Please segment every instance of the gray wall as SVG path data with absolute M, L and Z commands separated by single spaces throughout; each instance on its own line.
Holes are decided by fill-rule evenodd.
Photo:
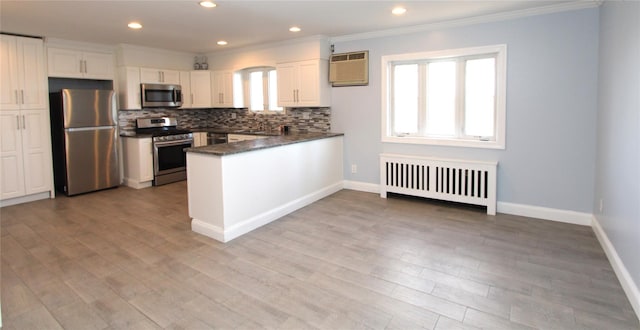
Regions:
M 429 156 L 499 161 L 498 178 L 498 201 L 590 213 L 593 209 L 595 165 L 598 45 L 598 8 L 588 9 L 454 28 L 372 39 L 335 42 L 336 52 L 370 50 L 370 82 L 368 86 L 332 88 L 332 131 L 345 132 L 345 180 L 379 184 L 378 154 L 382 152 L 404 153 Z M 507 44 L 507 121 L 506 150 L 498 150 L 381 143 L 380 56 L 393 54 L 490 45 Z M 358 173 L 351 174 L 351 164 L 358 164 Z
M 613 2 L 605 1 L 601 8 L 600 19 L 600 46 L 597 156 L 597 168 L 594 207 L 598 221 L 612 243 L 636 285 L 640 285 L 640 258 L 638 254 L 640 247 L 640 20 L 640 2 Z M 601 198 L 603 202 L 603 211 L 598 212 Z

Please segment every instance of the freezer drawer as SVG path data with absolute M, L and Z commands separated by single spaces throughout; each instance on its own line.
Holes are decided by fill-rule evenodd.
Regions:
M 66 165 L 66 187 L 65 191 L 67 195 L 72 195 L 118 186 L 120 182 L 118 154 L 117 151 L 117 132 L 116 127 L 112 126 L 106 127 L 98 127 L 79 129 L 69 129 L 65 130 L 65 137 L 66 153 L 65 157 Z

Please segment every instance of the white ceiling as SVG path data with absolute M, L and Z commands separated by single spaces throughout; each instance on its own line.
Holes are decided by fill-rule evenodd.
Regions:
M 14 1 L 0 0 L 0 28 L 2 32 L 73 40 L 114 45 L 121 43 L 197 53 L 206 53 L 259 44 L 317 35 L 337 37 L 469 18 L 560 5 L 576 1 L 541 1 L 527 0 L 509 1 L 457 0 L 421 1 L 410 0 L 402 1 L 269 1 L 219 0 L 217 8 L 207 9 L 198 5 L 198 0 L 112 1 L 79 0 L 73 1 Z M 393 16 L 390 12 L 395 5 L 403 5 L 408 11 L 402 16 Z M 136 31 L 127 28 L 127 23 L 138 20 L 144 28 Z M 287 30 L 295 24 L 303 30 L 295 34 Z M 224 39 L 230 43 L 223 47 L 216 45 L 216 41 Z

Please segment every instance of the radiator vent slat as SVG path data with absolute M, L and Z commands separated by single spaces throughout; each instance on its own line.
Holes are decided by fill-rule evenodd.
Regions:
M 380 154 L 381 197 L 386 197 L 387 192 L 391 192 L 479 205 L 486 206 L 488 214 L 495 214 L 496 204 L 496 180 L 497 162 L 485 162 L 462 160 L 443 159 L 391 154 Z

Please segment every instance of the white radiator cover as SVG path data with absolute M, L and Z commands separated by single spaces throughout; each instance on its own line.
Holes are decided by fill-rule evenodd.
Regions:
M 380 154 L 380 196 L 385 199 L 388 192 L 484 206 L 486 206 L 488 215 L 495 215 L 496 211 L 497 162 L 435 158 L 396 154 Z

